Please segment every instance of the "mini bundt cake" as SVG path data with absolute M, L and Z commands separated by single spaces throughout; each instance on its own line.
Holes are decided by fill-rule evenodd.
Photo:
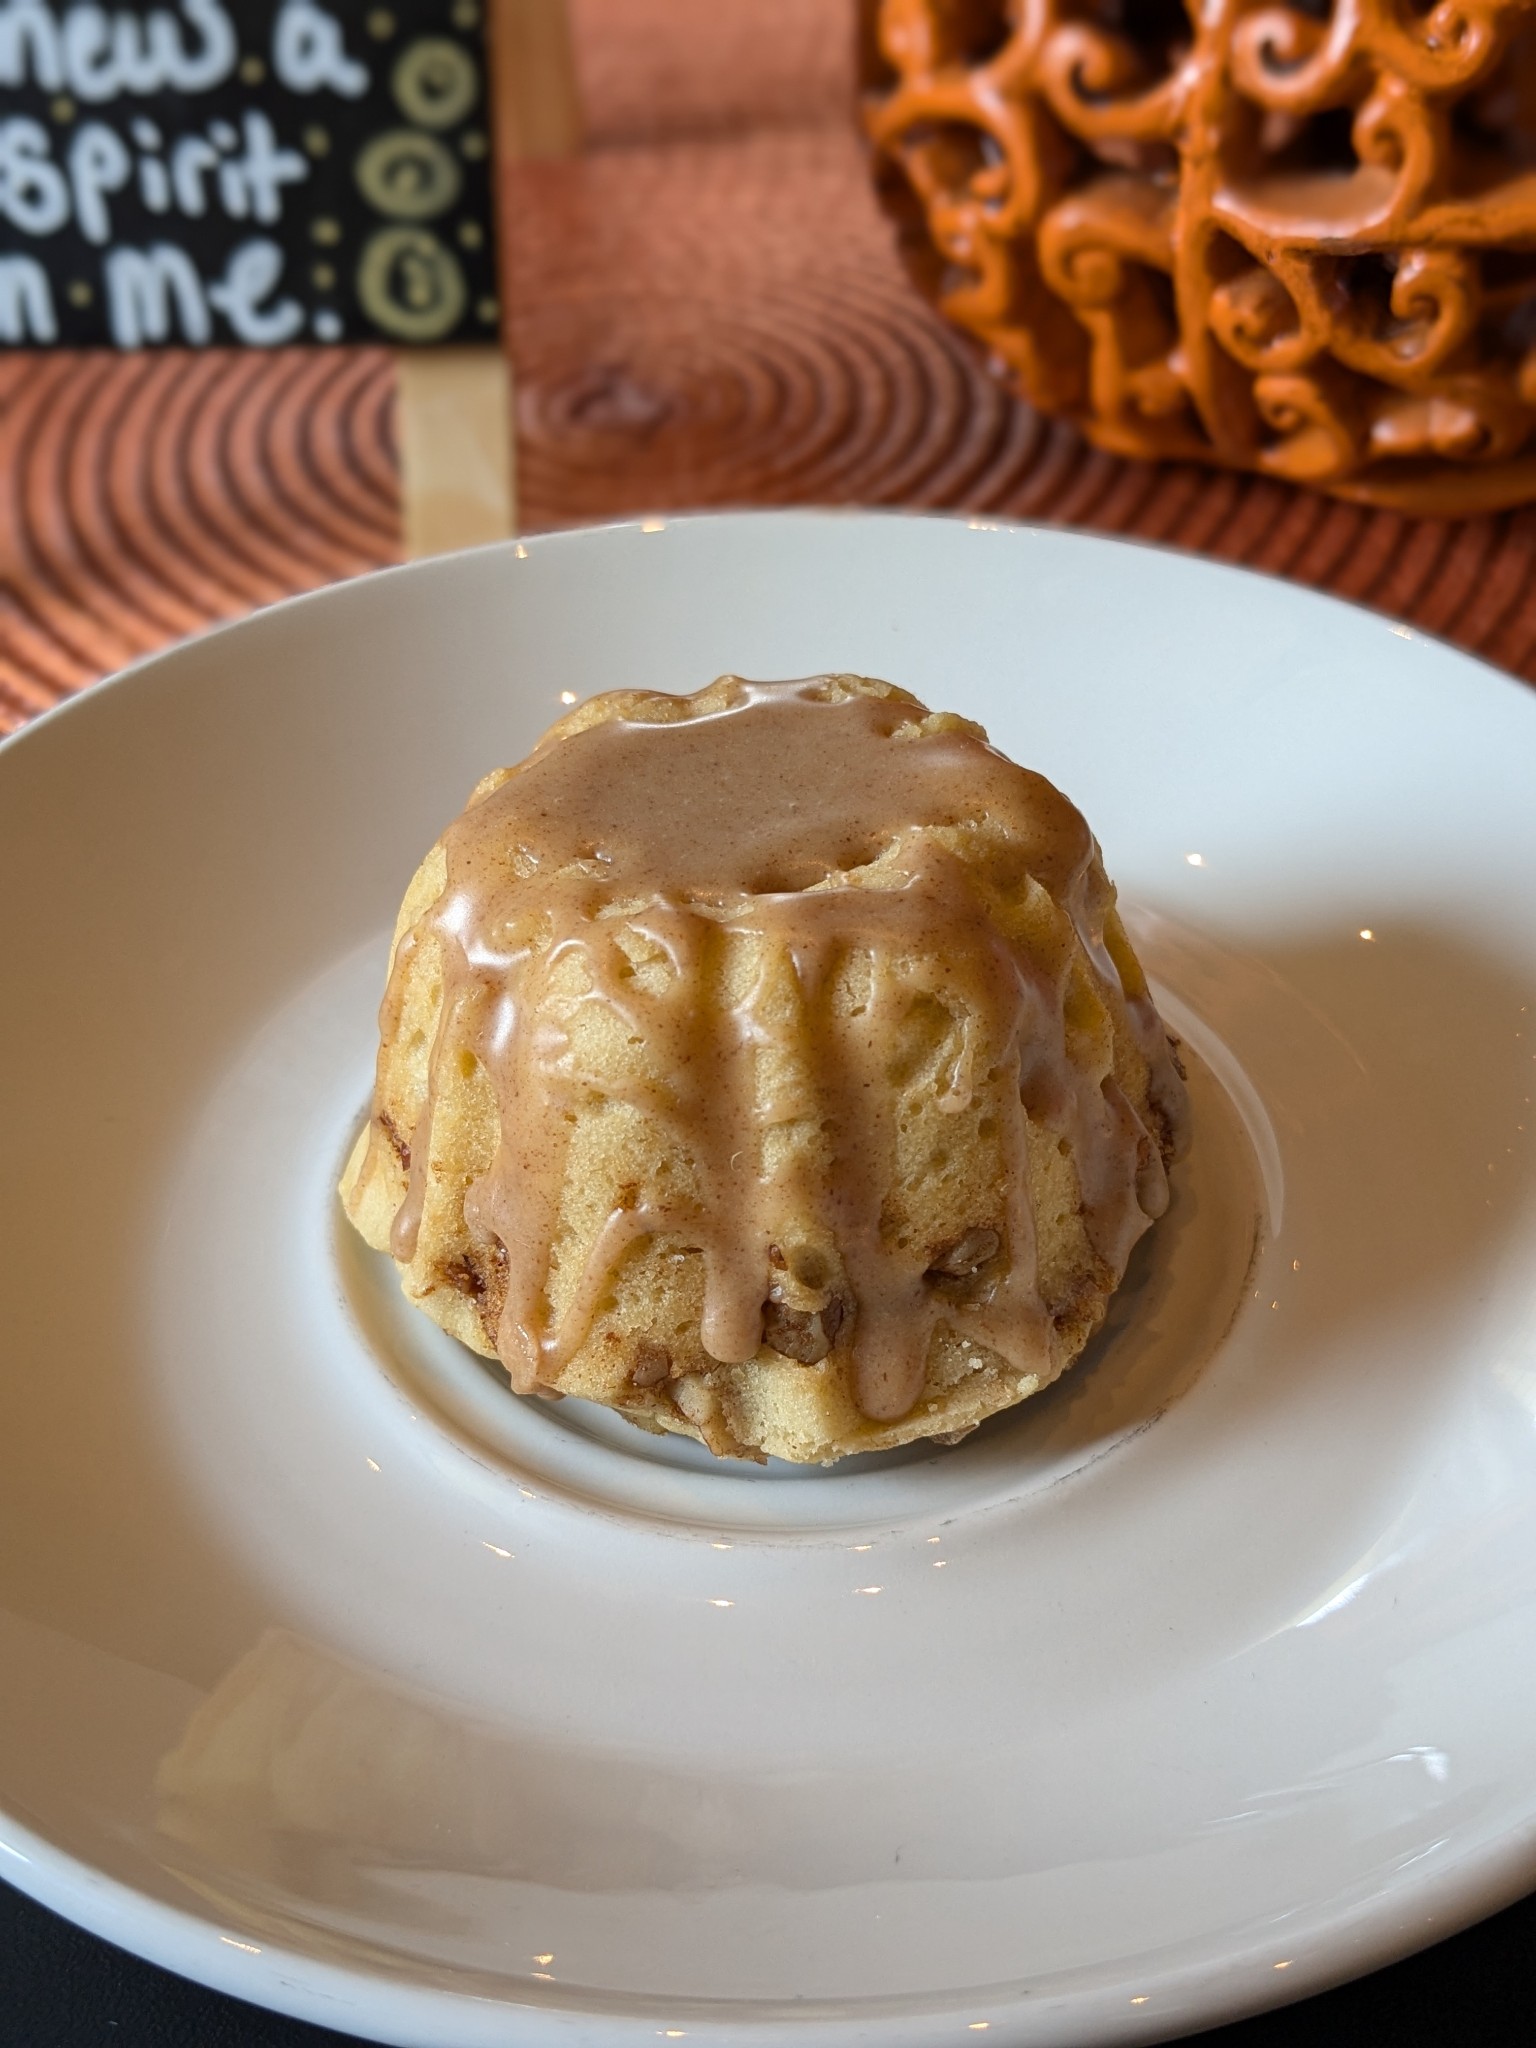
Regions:
M 817 1461 L 963 1432 L 1056 1379 L 1096 1330 L 1137 1238 L 1164 1209 L 1185 1111 L 1181 1077 L 1084 819 L 1052 785 L 993 750 L 980 728 L 875 680 L 838 675 L 766 685 L 726 676 L 692 697 L 626 691 L 590 700 L 554 726 L 524 763 L 485 778 L 411 881 L 395 932 L 372 1109 L 341 1183 L 345 1210 L 368 1243 L 395 1258 L 407 1296 L 475 1351 L 501 1359 L 516 1390 L 580 1396 L 729 1456 Z

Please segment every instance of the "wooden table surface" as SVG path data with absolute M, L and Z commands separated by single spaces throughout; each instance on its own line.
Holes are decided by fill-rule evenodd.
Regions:
M 1114 460 L 1009 399 L 910 291 L 868 190 L 850 115 L 849 0 L 570 0 L 586 133 L 579 155 L 504 166 L 502 183 L 521 524 L 530 531 L 677 507 L 829 502 L 944 507 L 1056 520 L 1194 549 L 1313 584 L 1405 617 L 1536 680 L 1536 509 L 1451 524 L 1349 508 L 1285 485 Z M 385 351 L 0 358 L 0 731 L 163 642 L 289 593 L 397 560 L 401 547 L 392 360 Z M 0 2045 L 24 2048 L 95 2042 L 286 2048 L 341 2038 L 248 2009 L 123 1957 L 0 1887 Z M 1246 2048 L 1385 2041 L 1409 2048 L 1469 2037 L 1489 2047 L 1529 2040 L 1536 1981 L 1536 1900 L 1362 1984 L 1205 2038 Z

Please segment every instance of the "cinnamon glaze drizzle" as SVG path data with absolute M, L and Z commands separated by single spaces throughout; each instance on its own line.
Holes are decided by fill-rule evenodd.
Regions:
M 1113 914 L 1113 899 L 1085 820 L 1047 781 L 1009 762 L 964 721 L 930 717 L 910 699 L 824 679 L 716 686 L 708 711 L 658 693 L 626 695 L 618 716 L 551 734 L 522 765 L 490 780 L 446 834 L 443 892 L 398 945 L 381 1019 L 386 1048 L 399 1024 L 405 977 L 424 932 L 436 935 L 444 981 L 430 1080 L 390 1248 L 403 1263 L 415 1257 L 442 1062 L 472 1054 L 491 1081 L 501 1133 L 491 1168 L 465 1191 L 470 1238 L 493 1252 L 507 1278 L 495 1345 L 519 1391 L 550 1386 L 585 1341 L 626 1249 L 659 1235 L 703 1254 L 702 1346 L 720 1363 L 747 1362 L 761 1350 L 772 1267 L 818 1218 L 842 1267 L 837 1328 L 859 1409 L 873 1419 L 902 1417 L 921 1395 L 931 1337 L 942 1320 L 1027 1371 L 1047 1360 L 1051 1326 L 1036 1283 L 1025 1113 L 1073 1144 L 1093 1248 L 1118 1279 L 1135 1240 L 1168 1201 L 1162 1152 L 1118 1086 L 1069 1059 L 1064 974 L 1005 933 L 997 891 L 1044 889 L 1075 932 L 1099 985 L 1124 997 L 1161 1119 L 1176 1122 L 1183 1096 L 1165 1036 Z M 895 1157 L 893 1053 L 918 998 L 933 998 L 955 1022 L 939 1106 L 959 1112 L 1002 1072 L 1004 1213 L 977 1220 L 1002 1250 L 995 1281 L 961 1301 L 931 1286 L 931 1246 L 897 1244 L 881 1225 Z M 556 1316 L 549 1293 L 577 1109 L 601 1101 L 633 1104 L 692 1168 L 680 1179 L 648 1182 L 612 1210 Z M 595 1072 L 583 1031 L 596 1024 L 644 1055 Z M 774 1132 L 816 1126 L 823 1141 L 775 1145 Z

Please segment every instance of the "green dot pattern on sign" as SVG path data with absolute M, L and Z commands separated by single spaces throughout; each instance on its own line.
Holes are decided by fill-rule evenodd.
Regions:
M 455 328 L 463 316 L 468 299 L 463 270 L 451 250 L 427 229 L 389 226 L 374 233 L 363 249 L 357 273 L 357 295 L 365 313 L 381 330 L 400 340 L 421 343 L 440 339 Z
M 374 137 L 361 151 L 354 166 L 358 189 L 368 203 L 386 216 L 407 221 L 429 220 L 453 207 L 464 183 L 458 162 L 446 146 L 435 137 L 408 129 L 397 129 Z
M 471 57 L 460 45 L 445 38 L 425 37 L 410 44 L 397 60 L 390 81 L 397 105 L 407 119 L 429 129 L 445 129 L 462 120 L 477 103 L 480 87 L 478 71 Z

